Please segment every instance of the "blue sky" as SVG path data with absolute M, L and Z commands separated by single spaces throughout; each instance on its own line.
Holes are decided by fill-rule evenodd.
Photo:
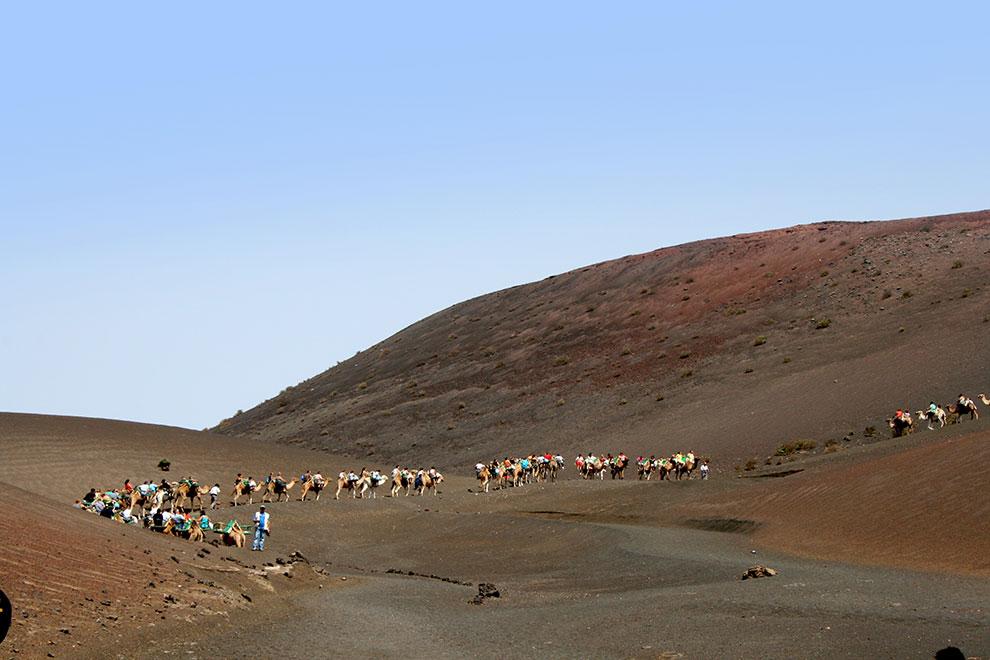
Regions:
M 0 293 L 0 410 L 100 416 L 203 427 L 268 397 L 437 310 L 470 297 L 591 263 L 691 240 L 826 219 L 880 219 L 990 208 L 990 77 L 985 32 L 990 10 L 978 3 L 711 3 L 263 3 L 137 5 L 133 3 L 13 3 L 0 10 Z

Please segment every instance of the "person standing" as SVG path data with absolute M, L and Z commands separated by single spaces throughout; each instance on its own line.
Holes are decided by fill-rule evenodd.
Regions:
M 220 487 L 218 483 L 215 483 L 213 487 L 210 489 L 209 493 L 211 500 L 210 509 L 214 510 L 218 509 L 218 500 L 220 493 Z
M 252 550 L 263 551 L 264 547 L 265 538 L 270 532 L 270 514 L 266 513 L 266 508 L 263 504 L 254 516 L 255 528 L 255 536 Z

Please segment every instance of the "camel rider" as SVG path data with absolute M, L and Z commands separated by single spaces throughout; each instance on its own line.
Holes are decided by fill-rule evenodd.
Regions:
M 353 484 L 354 482 L 358 481 L 358 476 L 355 472 L 351 471 L 347 474 L 347 478 L 348 482 Z
M 694 463 L 695 459 L 695 455 L 694 455 L 693 451 L 689 451 L 687 455 L 687 462 Z
M 254 477 L 249 477 L 247 481 L 247 485 L 250 490 L 252 491 L 256 490 L 258 485 L 257 482 L 252 478 Z
M 895 414 L 895 419 L 897 420 L 901 420 L 903 416 L 903 410 L 899 409 L 898 409 Z
M 928 411 L 930 416 L 933 417 L 937 414 L 937 408 L 938 408 L 937 404 L 933 401 L 931 401 L 929 405 L 929 409 Z

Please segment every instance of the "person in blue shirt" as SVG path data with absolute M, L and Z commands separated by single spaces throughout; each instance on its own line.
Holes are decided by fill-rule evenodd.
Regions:
M 266 508 L 263 504 L 254 516 L 255 528 L 255 535 L 252 550 L 259 551 L 264 551 L 264 546 L 265 538 L 270 532 L 270 514 L 266 513 Z

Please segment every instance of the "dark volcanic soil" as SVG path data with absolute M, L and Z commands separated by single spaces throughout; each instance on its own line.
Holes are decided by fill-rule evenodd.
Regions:
M 319 469 L 332 475 L 355 461 L 321 452 L 154 426 L 69 418 L 0 414 L 0 532 L 0 585 L 11 595 L 17 612 L 29 612 L 0 648 L 2 657 L 238 657 L 297 658 L 355 653 L 379 657 L 560 657 L 923 658 L 952 642 L 973 656 L 990 652 L 987 509 L 988 437 L 983 422 L 845 449 L 747 473 L 793 472 L 780 478 L 738 478 L 722 472 L 706 482 L 586 481 L 575 479 L 570 465 L 559 482 L 478 494 L 470 472 L 450 471 L 440 496 L 387 498 L 272 504 L 273 532 L 265 554 L 200 546 L 125 527 L 70 508 L 70 502 L 91 486 L 159 476 L 153 466 L 166 455 L 180 474 L 227 484 L 237 471 Z M 740 581 L 740 575 L 755 562 L 780 570 L 774 578 Z M 501 597 L 471 604 L 482 582 L 496 584 Z M 248 518 L 257 507 L 225 508 L 218 517 Z M 285 567 L 274 562 L 299 552 L 307 561 Z
M 374 460 L 398 459 L 468 466 L 492 453 L 517 453 L 547 447 L 570 453 L 613 447 L 634 454 L 690 449 L 729 465 L 771 453 L 780 445 L 802 437 L 823 443 L 877 426 L 899 406 L 920 407 L 933 398 L 946 404 L 962 390 L 972 396 L 990 388 L 986 365 L 990 359 L 990 211 L 958 215 L 874 223 L 823 223 L 683 245 L 607 262 L 470 300 L 430 316 L 352 358 L 219 425 L 220 433 L 246 435 L 283 444 L 321 447 Z

